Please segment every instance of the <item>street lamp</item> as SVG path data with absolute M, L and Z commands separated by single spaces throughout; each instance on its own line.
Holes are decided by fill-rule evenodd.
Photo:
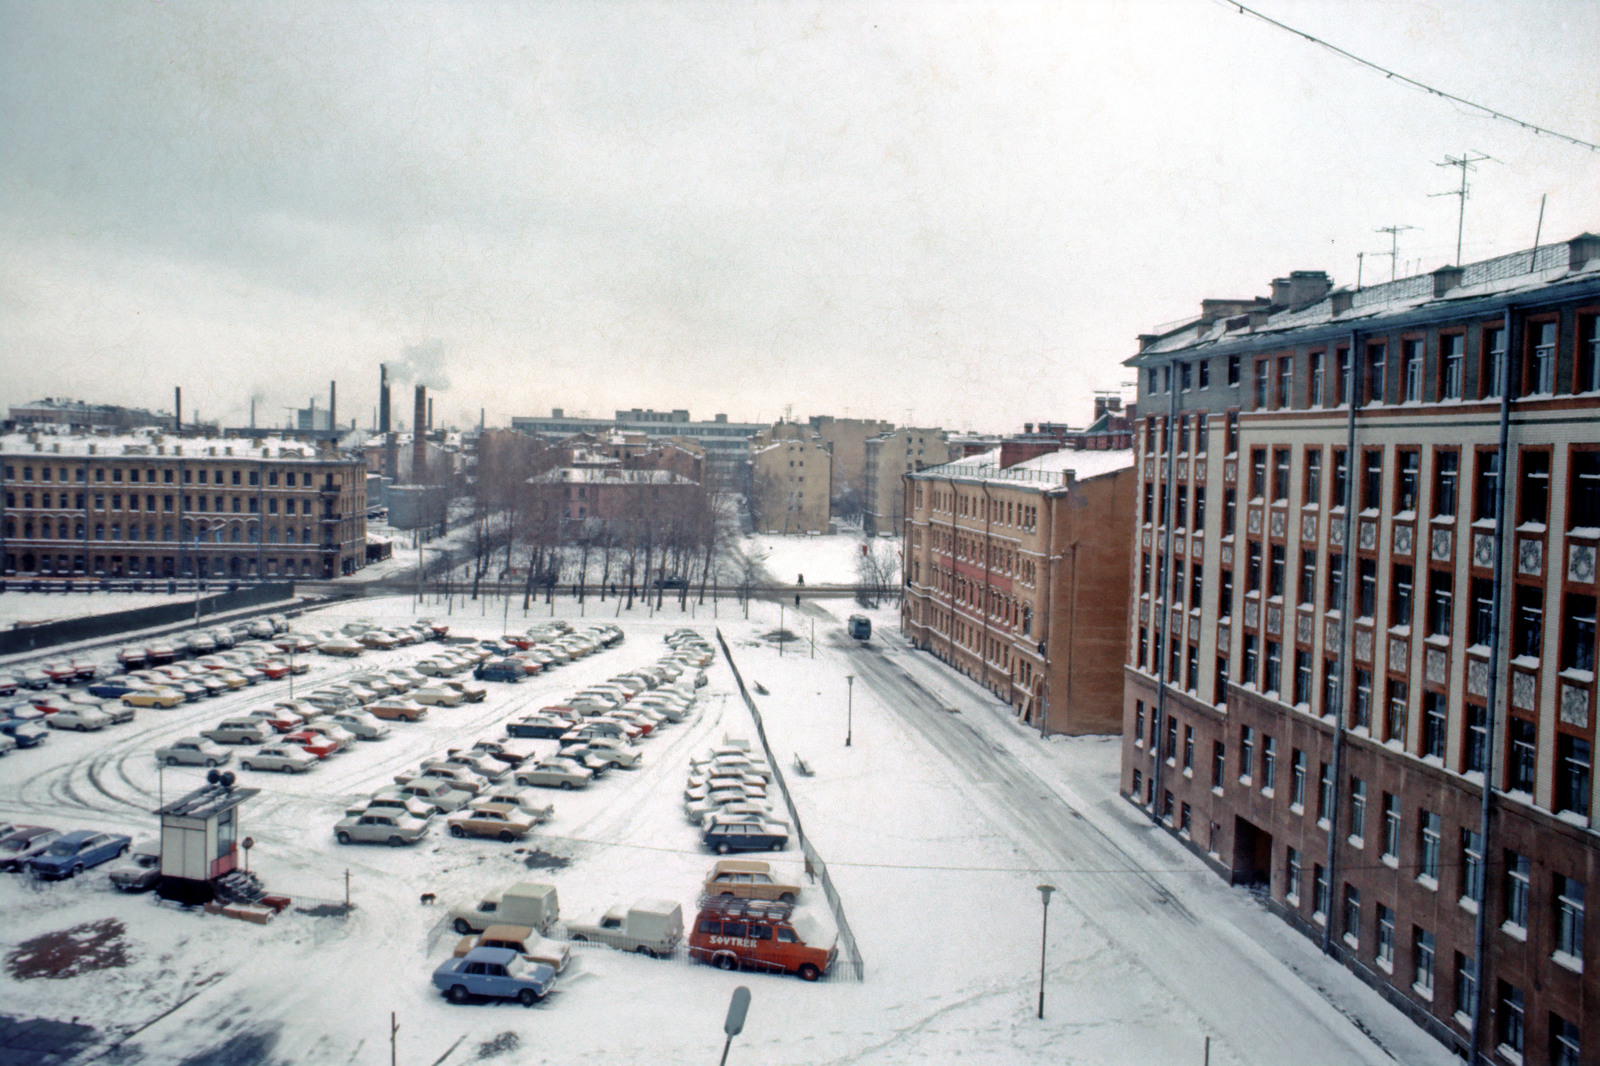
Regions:
M 1053 885 L 1044 884 L 1037 887 L 1041 895 L 1043 904 L 1043 919 L 1041 937 L 1041 955 L 1038 1018 L 1042 1020 L 1044 1007 L 1046 953 L 1048 920 L 1048 907 L 1051 895 L 1056 889 Z
M 847 734 L 845 746 L 851 746 L 852 742 L 853 728 L 853 675 L 847 675 Z

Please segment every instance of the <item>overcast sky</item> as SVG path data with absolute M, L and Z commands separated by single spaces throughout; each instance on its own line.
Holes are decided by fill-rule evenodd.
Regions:
M 1401 223 L 1401 273 L 1454 259 L 1457 202 L 1446 154 L 1484 152 L 1466 209 L 1466 260 L 1531 246 L 1544 193 L 1546 242 L 1600 228 L 1600 157 L 1402 86 L 1211 0 L 1042 4 L 810 3 L 227 4 L 171 2 L 0 3 L 0 405 L 50 395 L 171 408 L 173 384 L 184 385 L 186 411 L 240 425 L 255 394 L 264 425 L 339 380 L 341 417 L 371 423 L 381 360 L 439 390 L 438 417 L 499 423 L 556 407 L 603 416 L 635 405 L 756 421 L 827 413 L 1003 432 L 1031 420 L 1086 422 L 1094 389 L 1118 387 L 1139 332 L 1195 312 L 1202 297 L 1265 295 L 1272 276 L 1315 268 L 1352 283 L 1363 251 L 1366 281 L 1387 279 L 1389 239 L 1374 229 Z M 1585 140 L 1600 142 L 1600 5 L 1593 2 L 1256 2 L 1267 13 L 1420 80 Z

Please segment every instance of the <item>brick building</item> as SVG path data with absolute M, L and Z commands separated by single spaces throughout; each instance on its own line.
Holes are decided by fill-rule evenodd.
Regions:
M 1272 907 L 1450 1046 L 1508 1064 L 1594 1061 L 1600 1042 L 1600 978 L 1585 913 L 1587 886 L 1600 884 L 1593 789 L 1595 563 L 1600 513 L 1600 237 L 1575 240 L 1359 290 L 1333 289 L 1326 274 L 1302 271 L 1274 281 L 1271 298 L 1204 302 L 1200 316 L 1163 334 L 1140 337 L 1137 447 L 1138 509 L 1124 704 L 1122 791 L 1226 878 L 1266 888 Z
M 3 497 L 0 501 L 0 547 L 7 575 L 192 576 L 246 579 L 281 577 L 330 578 L 353 572 L 365 563 L 365 471 L 362 462 L 329 449 L 279 438 L 244 439 L 166 436 L 156 431 L 118 436 L 37 433 L 0 436 L 0 458 L 3 462 Z
M 1134 471 L 1132 451 L 1056 452 L 1027 458 L 1003 448 L 906 475 L 902 627 L 909 640 L 982 684 L 1043 733 L 1114 733 L 1121 727 L 1122 671 L 1127 635 L 1128 546 L 1133 536 Z

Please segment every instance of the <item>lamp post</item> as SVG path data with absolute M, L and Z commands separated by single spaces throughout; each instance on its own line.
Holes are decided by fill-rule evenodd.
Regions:
M 847 734 L 845 746 L 851 746 L 852 742 L 853 728 L 853 675 L 847 675 Z
M 1043 916 L 1041 936 L 1041 952 L 1038 1018 L 1042 1020 L 1044 1007 L 1046 954 L 1048 919 L 1048 907 L 1051 895 L 1056 889 L 1053 885 L 1044 884 L 1037 887 L 1041 895 L 1043 904 Z

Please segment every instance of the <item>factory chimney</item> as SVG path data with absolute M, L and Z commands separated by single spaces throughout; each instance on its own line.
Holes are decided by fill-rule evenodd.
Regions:
M 379 395 L 378 432 L 386 434 L 391 431 L 390 416 L 390 392 L 385 364 L 380 364 L 380 391 Z
M 433 398 L 429 397 L 427 407 L 427 428 L 430 433 L 434 428 L 434 422 L 433 413 L 434 403 Z
M 428 417 L 428 404 L 425 385 L 415 385 L 413 424 L 413 460 L 412 483 L 423 484 L 427 471 L 427 447 L 425 433 Z
M 329 427 L 331 431 L 337 433 L 338 428 L 336 403 L 337 399 L 337 385 L 336 381 L 330 381 Z
M 182 430 L 182 393 L 181 386 L 177 386 L 175 390 L 174 423 L 174 434 L 181 434 Z

